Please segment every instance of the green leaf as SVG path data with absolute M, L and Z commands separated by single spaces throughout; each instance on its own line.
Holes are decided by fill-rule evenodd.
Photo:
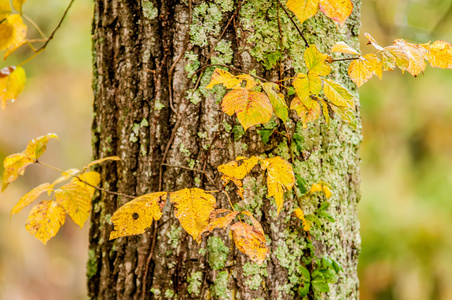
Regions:
M 295 174 L 297 175 L 295 175 L 298 188 L 301 193 L 304 194 L 307 192 L 306 185 L 307 184 L 306 180 L 299 175 Z
M 258 130 L 258 132 L 261 136 L 261 138 L 264 144 L 267 144 L 271 136 L 275 130 L 272 130 L 265 129 L 261 130 Z
M 342 272 L 340 271 L 344 271 L 342 267 L 336 260 L 332 259 L 332 265 L 333 269 L 337 272 L 336 273 Z
M 299 287 L 298 290 L 298 292 L 299 296 L 304 297 L 308 295 L 310 287 L 310 282 L 302 282 Z

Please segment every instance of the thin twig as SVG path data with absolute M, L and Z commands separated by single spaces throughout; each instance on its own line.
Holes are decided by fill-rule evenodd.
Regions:
M 309 45 L 301 30 L 300 30 L 298 26 L 295 22 L 292 17 L 281 2 L 279 1 L 281 0 L 277 0 L 282 8 L 293 24 L 296 28 L 300 35 L 303 39 L 305 43 L 305 46 L 308 47 Z
M 333 59 L 333 62 L 344 61 L 357 60 L 360 58 L 358 57 L 353 57 L 349 58 L 335 59 Z
M 32 19 L 25 15 L 22 15 L 23 18 L 27 20 L 27 21 L 33 25 L 33 26 L 38 32 L 45 40 L 49 40 L 48 39 L 41 29 L 39 27 Z

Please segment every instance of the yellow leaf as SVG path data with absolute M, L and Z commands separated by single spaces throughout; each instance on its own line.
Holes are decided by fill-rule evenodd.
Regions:
M 231 226 L 233 237 L 235 244 L 240 251 L 247 255 L 250 259 L 259 264 L 262 264 L 266 259 L 270 253 L 270 252 L 266 245 L 266 241 L 264 233 L 261 226 L 260 229 L 242 222 L 237 222 Z
M 399 46 L 399 47 L 403 48 L 406 53 L 409 60 L 409 64 L 406 70 L 412 75 L 416 77 L 425 70 L 426 66 L 425 57 L 428 51 L 424 48 L 416 44 L 408 43 L 402 39 L 394 40 L 394 44 Z
M 79 175 L 80 180 L 77 178 L 73 178 L 69 183 L 54 191 L 56 200 L 59 205 L 65 209 L 66 213 L 70 216 L 72 220 L 82 228 L 84 223 L 88 219 L 91 208 L 91 202 L 95 189 L 91 186 L 84 183 L 81 180 L 85 181 L 92 185 L 97 186 L 100 180 L 100 175 L 96 172 L 92 171 L 87 173 Z
M 19 48 L 27 43 L 27 42 L 28 41 L 24 40 L 20 42 L 11 46 L 5 52 L 3 59 L 6 60 L 9 56 L 11 54 Z
M 276 157 L 270 158 L 263 160 L 262 165 L 261 164 L 263 170 L 267 170 L 267 179 L 268 197 L 274 196 L 278 208 L 277 215 L 283 206 L 284 186 L 287 190 L 291 190 L 295 182 L 295 177 L 293 172 L 292 165 L 277 155 Z
M 63 172 L 60 177 L 55 180 L 52 184 L 52 186 L 54 186 L 58 184 L 71 178 L 80 172 L 79 170 L 74 168 L 75 169 L 70 169 Z
M 297 78 L 293 81 L 293 85 L 298 96 L 301 101 L 306 107 L 307 109 L 311 109 L 313 105 L 315 105 L 314 101 L 311 99 L 311 95 L 317 95 L 321 92 L 322 84 L 321 78 L 315 73 L 309 73 L 308 75 L 300 73 L 297 74 Z
M 385 68 L 385 59 L 388 59 L 388 61 L 394 62 L 397 67 L 402 70 L 402 73 L 408 68 L 409 64 L 409 59 L 407 54 L 405 50 L 405 48 L 403 48 L 398 45 L 393 45 L 384 48 L 385 51 L 382 52 L 382 54 L 384 70 L 391 70 L 395 69 L 390 67 L 391 63 L 388 64 L 388 69 Z M 393 58 L 391 56 L 392 54 Z M 389 53 L 390 55 L 387 54 Z
M 13 0 L 13 7 L 18 11 L 21 13 L 22 13 L 22 8 L 23 4 L 27 1 L 25 0 Z
M 8 101 L 14 101 L 19 95 L 23 90 L 25 86 L 26 76 L 24 69 L 21 67 L 17 67 L 12 66 L 1 69 L 0 74 L 0 96 L 1 108 L 4 110 Z
M 244 195 L 243 194 L 244 192 L 243 185 L 242 181 L 233 177 L 230 177 L 226 175 L 222 175 L 221 179 L 223 180 L 225 186 L 231 181 L 235 184 L 238 190 L 238 193 L 241 198 L 244 199 Z
M 225 175 L 231 178 L 242 179 L 250 172 L 257 163 L 259 160 L 259 158 L 255 156 L 250 157 L 252 158 L 246 159 L 239 159 L 238 157 L 236 161 L 232 161 L 226 164 L 218 166 L 218 170 Z M 238 161 L 242 161 L 240 165 L 237 161 Z
M 279 92 L 280 90 L 278 85 L 274 83 L 268 82 L 266 83 L 261 83 L 262 86 L 270 101 L 271 105 L 272 105 L 276 115 L 285 123 L 288 117 L 288 107 L 285 100 L 283 95 Z
M 43 193 L 52 190 L 52 185 L 48 183 L 44 183 L 33 189 L 22 197 L 18 202 L 13 208 L 11 211 L 10 216 L 11 216 L 18 213 L 24 208 L 30 204 L 34 201 Z
M 367 65 L 368 69 L 370 69 L 374 75 L 378 76 L 381 80 L 382 78 L 383 69 L 383 65 L 382 63 L 378 58 L 376 54 L 370 53 L 372 54 L 367 54 L 362 57 L 366 60 L 363 62 Z
M 201 233 L 201 235 L 204 233 L 210 234 L 209 233 L 216 228 L 220 228 L 225 229 L 239 213 L 238 211 L 232 211 L 224 209 L 218 209 L 211 212 L 209 224 L 205 227 Z M 218 214 L 228 213 L 225 216 L 218 218 Z
M 426 57 L 429 61 L 430 65 L 433 67 L 447 69 L 452 69 L 452 45 L 446 41 L 440 40 L 436 40 L 432 45 L 426 44 L 420 45 L 430 51 Z
M 329 188 L 329 185 L 324 182 L 319 182 L 311 186 L 310 193 L 313 193 L 323 191 L 327 199 L 329 199 L 332 195 L 332 194 Z
M 11 8 L 9 0 L 0 0 L 0 21 L 1 21 L 9 16 L 11 12 Z
M 331 107 L 335 113 L 336 114 L 344 121 L 348 123 L 355 131 L 357 129 L 358 123 L 354 114 L 354 112 L 352 109 L 344 107 L 335 106 L 331 106 Z
M 65 213 L 63 208 L 59 207 L 55 201 L 44 201 L 33 207 L 28 217 L 27 222 L 25 226 L 28 232 L 33 235 L 39 240 L 45 244 L 46 244 L 48 240 L 55 236 L 59 229 L 65 222 Z
M 351 15 L 353 8 L 353 3 L 349 0 L 320 0 L 320 8 L 325 15 L 343 26 L 348 17 Z
M 27 156 L 31 158 L 36 160 L 37 159 L 46 151 L 46 146 L 48 142 L 51 138 L 58 139 L 57 135 L 53 133 L 48 133 L 48 134 L 38 137 L 34 139 L 29 142 L 25 151 L 24 152 Z
M 321 76 L 325 76 L 331 73 L 331 67 L 328 62 L 328 55 L 320 53 L 315 45 L 311 45 L 310 47 L 305 50 L 304 57 L 305 62 L 308 69 L 308 73 L 313 73 L 317 74 Z
M 183 228 L 200 244 L 201 239 L 201 233 L 205 227 L 209 224 L 209 217 L 212 211 L 214 210 L 216 202 L 215 197 L 201 189 L 195 188 L 191 189 L 184 189 L 176 192 L 170 193 L 170 200 L 175 206 L 175 215 L 179 220 Z
M 336 52 L 348 54 L 352 54 L 360 56 L 360 53 L 355 50 L 348 45 L 344 42 L 338 42 L 332 47 L 331 52 Z
M 222 110 L 230 116 L 236 113 L 239 121 L 245 130 L 254 125 L 266 123 L 271 119 L 273 109 L 268 98 L 264 93 L 251 91 L 251 92 L 244 88 L 238 88 L 240 89 L 235 89 L 226 94 L 222 102 Z
M 0 50 L 4 50 L 12 47 L 16 47 L 16 45 L 21 43 L 26 39 L 27 26 L 23 22 L 21 16 L 17 14 L 13 14 L 8 16 L 4 21 L 0 23 L 0 36 L 2 37 L 0 40 Z
M 151 226 L 153 221 L 161 219 L 163 207 L 166 205 L 167 192 L 157 192 L 155 193 L 147 194 L 136 198 L 127 203 L 116 211 L 110 219 L 114 226 L 114 230 L 110 234 L 110 240 L 121 237 L 140 234 L 144 233 L 147 228 Z
M 355 60 L 351 62 L 349 66 L 348 73 L 349 76 L 355 84 L 359 87 L 366 82 L 372 77 L 373 72 L 371 68 L 364 58 L 362 57 L 361 57 L 357 60 Z
M 314 16 L 318 10 L 319 2 L 319 0 L 288 0 L 286 4 L 286 5 L 297 17 L 300 21 L 302 23 L 306 20 Z
M 110 156 L 108 157 L 107 157 L 90 162 L 89 164 L 84 167 L 84 171 L 85 170 L 97 164 L 99 164 L 106 161 L 119 161 L 122 159 L 117 156 Z
M 311 225 L 309 221 L 305 219 L 303 211 L 299 208 L 296 208 L 294 211 L 295 215 L 302 221 L 303 226 L 303 230 L 308 232 L 310 229 Z
M 354 98 L 347 89 L 338 83 L 328 79 L 323 80 L 324 83 L 323 90 L 326 97 L 330 102 L 337 106 L 350 107 L 348 108 L 354 109 Z
M 305 105 L 300 101 L 300 98 L 296 97 L 292 100 L 292 102 L 290 108 L 296 110 L 297 113 L 301 120 L 303 124 L 303 128 L 307 128 L 307 123 L 314 121 L 320 116 L 321 109 L 319 103 L 313 99 L 312 103 L 312 107 L 311 109 L 307 109 Z
M 370 44 L 379 51 L 383 51 L 383 47 L 380 46 L 376 41 L 369 33 L 365 33 L 364 35 L 368 38 L 368 45 Z
M 235 77 L 241 80 L 245 80 L 246 82 L 246 84 L 245 89 L 250 90 L 257 86 L 257 82 L 255 81 L 253 77 L 248 74 L 242 74 Z
M 329 125 L 330 121 L 329 113 L 328 108 L 328 104 L 324 100 L 319 98 L 319 100 L 322 105 L 322 111 L 325 118 L 327 124 Z
M 211 81 L 206 87 L 206 89 L 212 89 L 214 85 L 219 84 L 223 84 L 227 89 L 231 89 L 240 86 L 242 80 L 238 78 L 226 71 L 218 68 L 216 68 L 212 76 Z
M 16 180 L 19 175 L 23 175 L 26 167 L 34 163 L 34 161 L 21 152 L 17 154 L 13 154 L 6 157 L 3 163 L 4 169 L 2 184 L 2 193 L 6 189 L 9 184 Z

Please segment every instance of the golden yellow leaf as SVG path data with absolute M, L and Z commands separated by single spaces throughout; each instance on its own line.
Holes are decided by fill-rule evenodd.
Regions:
M 262 227 L 258 228 L 255 227 L 242 222 L 237 222 L 231 226 L 233 237 L 235 244 L 240 251 L 247 255 L 250 259 L 259 264 L 262 264 L 266 259 L 270 253 L 270 250 L 267 248 L 266 243 L 265 235 L 262 229 Z
M 299 208 L 296 208 L 294 211 L 295 215 L 302 221 L 303 226 L 303 230 L 308 232 L 309 231 L 310 231 L 311 224 L 310 223 L 304 216 L 304 215 L 303 211 Z
M 66 218 L 65 211 L 54 201 L 44 201 L 34 206 L 29 215 L 25 226 L 28 232 L 33 235 L 39 240 L 45 244 L 46 244 L 48 240 L 55 236 L 59 229 L 64 223 Z
M 1 21 L 9 16 L 11 12 L 11 6 L 9 0 L 0 0 L 0 21 Z
M 22 13 L 22 8 L 23 4 L 27 1 L 25 0 L 13 0 L 13 7 L 18 11 L 21 13 Z
M 425 56 L 429 61 L 430 65 L 433 67 L 447 69 L 452 69 L 452 45 L 448 42 L 441 40 L 436 40 L 432 45 L 426 44 L 422 44 L 421 46 L 430 52 Z
M 274 157 L 263 160 L 261 166 L 263 170 L 267 170 L 267 179 L 268 197 L 274 196 L 278 208 L 277 215 L 283 206 L 284 186 L 287 190 L 291 190 L 295 182 L 295 177 L 293 172 L 292 165 L 282 158 L 278 156 Z
M 310 193 L 313 193 L 323 191 L 327 199 L 329 199 L 332 195 L 332 194 L 329 188 L 329 185 L 324 182 L 319 182 L 311 186 Z
M 13 208 L 11 211 L 10 216 L 11 216 L 18 213 L 24 208 L 30 204 L 34 201 L 43 193 L 48 191 L 52 191 L 52 185 L 48 183 L 44 183 L 33 189 L 22 197 Z
M 299 73 L 296 78 L 293 82 L 293 86 L 301 102 L 305 105 L 307 109 L 311 109 L 315 104 L 312 98 L 311 100 L 311 95 L 317 95 L 321 92 L 322 86 L 322 81 L 320 77 L 317 73 L 309 73 L 308 75 Z
M 370 69 L 374 75 L 378 76 L 381 80 L 382 78 L 383 69 L 383 65 L 382 63 L 378 58 L 376 54 L 370 53 L 372 54 L 367 54 L 362 57 L 366 60 L 363 62 L 367 65 L 368 69 Z
M 300 21 L 302 23 L 306 20 L 314 16 L 318 10 L 319 6 L 319 0 L 288 0 L 286 4 L 286 5 L 297 17 Z
M 242 179 L 250 172 L 257 163 L 259 160 L 259 158 L 255 156 L 250 157 L 252 158 L 246 159 L 247 158 L 242 159 L 238 158 L 236 160 L 238 161 L 232 161 L 226 164 L 218 166 L 218 170 L 225 175 L 231 178 Z M 238 160 L 239 161 L 241 162 L 239 166 Z
M 357 129 L 358 123 L 354 114 L 354 110 L 353 110 L 349 108 L 336 106 L 332 105 L 334 106 L 331 106 L 332 110 L 344 121 L 348 123 L 355 131 Z
M 120 161 L 121 159 L 120 157 L 116 156 L 110 156 L 108 157 L 107 157 L 93 161 L 88 164 L 84 167 L 84 171 L 85 170 L 89 168 L 94 165 L 102 163 L 106 161 Z
M 52 186 L 54 186 L 73 177 L 80 172 L 78 169 L 72 168 L 74 169 L 69 169 L 63 172 L 60 177 L 55 180 L 52 184 Z
M 218 209 L 211 212 L 209 224 L 205 227 L 201 233 L 201 235 L 204 233 L 210 234 L 209 233 L 216 228 L 220 228 L 225 229 L 239 213 L 238 211 L 232 211 L 224 209 Z M 222 217 L 217 216 L 224 213 L 228 213 L 226 215 Z
M 348 54 L 352 54 L 360 56 L 360 53 L 355 50 L 344 42 L 338 42 L 332 47 L 331 52 L 336 52 Z
M 176 192 L 170 193 L 170 200 L 175 206 L 175 215 L 179 220 L 184 230 L 192 236 L 199 244 L 201 240 L 201 233 L 205 227 L 209 224 L 209 217 L 211 213 L 215 208 L 216 201 L 215 197 L 201 189 L 195 188 L 191 189 L 184 189 Z
M 320 53 L 315 45 L 310 45 L 305 51 L 304 55 L 304 59 L 309 73 L 313 74 L 314 73 L 321 76 L 325 76 L 331 73 L 331 67 L 328 62 L 328 55 Z
M 328 100 L 332 103 L 337 106 L 350 107 L 348 108 L 354 109 L 354 98 L 348 90 L 344 87 L 338 83 L 328 79 L 324 79 L 323 82 L 324 82 L 323 89 L 325 95 Z
M 405 50 L 406 48 L 401 47 L 398 45 L 391 45 L 393 46 L 388 46 L 383 49 L 386 51 L 382 51 L 382 54 L 384 70 L 393 70 L 392 64 L 395 63 L 395 64 L 402 72 L 403 73 L 409 66 L 409 59 L 406 51 Z M 388 59 L 388 64 L 385 64 L 385 59 Z M 393 58 L 391 56 L 392 54 Z M 390 55 L 387 54 L 389 53 Z
M 300 98 L 296 97 L 292 100 L 290 108 L 296 110 L 297 113 L 301 120 L 303 124 L 303 128 L 307 128 L 307 123 L 314 121 L 320 116 L 321 109 L 319 103 L 313 99 L 312 103 L 312 107 L 311 109 L 307 109 L 305 105 L 300 101 Z
M 285 100 L 283 95 L 279 92 L 280 90 L 278 85 L 274 83 L 268 82 L 266 83 L 261 83 L 262 86 L 270 101 L 271 105 L 272 105 L 276 115 L 277 116 L 285 123 L 288 117 L 288 107 Z
M 165 192 L 157 192 L 154 193 L 143 195 L 132 200 L 117 210 L 112 216 L 110 220 L 114 225 L 114 230 L 110 234 L 110 240 L 121 237 L 140 234 L 144 233 L 147 228 L 151 226 L 153 221 L 161 219 L 163 207 L 166 205 L 167 193 Z
M 26 167 L 34 163 L 34 161 L 22 153 L 16 153 L 18 154 L 13 154 L 6 157 L 3 163 L 4 169 L 3 177 L 2 182 L 2 193 L 6 189 L 9 184 L 16 180 L 19 175 L 23 175 Z
M 16 45 L 21 43 L 26 39 L 27 26 L 23 22 L 21 16 L 17 14 L 13 14 L 8 16 L 4 21 L 0 23 L 0 36 L 2 37 L 0 40 L 0 50 L 4 50 L 12 47 L 16 47 Z
M 251 92 L 244 88 L 239 88 L 231 91 L 224 96 L 221 107 L 223 111 L 230 116 L 236 113 L 239 121 L 245 130 L 254 125 L 266 123 L 271 119 L 273 109 L 268 98 L 264 93 L 251 91 Z
M 0 98 L 1 106 L 2 110 L 4 110 L 8 101 L 14 101 L 24 89 L 26 80 L 26 75 L 24 69 L 21 67 L 17 67 L 12 66 L 3 68 L 0 72 Z
M 206 89 L 212 89 L 214 85 L 219 84 L 223 84 L 227 89 L 231 89 L 237 87 L 239 87 L 242 81 L 242 80 L 238 78 L 226 71 L 218 68 L 216 68 L 212 76 L 211 81 L 206 87 Z
M 25 151 L 24 152 L 27 156 L 31 158 L 36 160 L 37 159 L 46 151 L 46 146 L 48 142 L 51 138 L 58 139 L 57 135 L 53 133 L 48 133 L 48 134 L 38 137 L 34 139 L 29 142 Z
M 376 41 L 370 34 L 366 32 L 364 35 L 368 38 L 368 45 L 370 44 L 379 51 L 383 51 L 383 47 L 380 46 Z
M 349 76 L 355 84 L 359 87 L 366 82 L 372 77 L 373 72 L 371 68 L 364 58 L 362 57 L 361 57 L 357 60 L 355 60 L 351 62 L 349 66 L 348 73 Z
M 56 200 L 59 205 L 65 209 L 66 213 L 70 216 L 72 220 L 82 228 L 84 223 L 88 219 L 91 208 L 91 200 L 94 194 L 95 188 L 84 183 L 80 179 L 94 186 L 98 185 L 100 181 L 100 175 L 96 172 L 92 171 L 80 175 L 76 178 L 73 178 L 71 181 L 60 188 L 54 191 Z
M 353 8 L 353 3 L 349 0 L 320 0 L 320 8 L 325 15 L 338 23 L 343 26 L 348 17 L 351 15 Z

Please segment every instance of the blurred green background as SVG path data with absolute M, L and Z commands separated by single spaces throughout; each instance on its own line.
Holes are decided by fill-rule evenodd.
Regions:
M 425 74 L 415 78 L 408 74 L 402 76 L 400 71 L 386 72 L 381 80 L 374 78 L 360 88 L 364 141 L 361 149 L 362 199 L 359 207 L 362 239 L 362 250 L 359 267 L 361 283 L 361 299 L 368 300 L 438 300 L 452 299 L 452 160 L 452 71 L 427 67 Z M 88 0 L 78 0 L 47 50 L 25 66 L 28 78 L 26 89 L 16 102 L 0 113 L 0 159 L 22 150 L 30 139 L 49 132 L 57 133 L 61 141 L 51 141 L 42 160 L 62 168 L 81 167 L 91 160 L 90 128 L 92 115 L 90 23 L 92 16 L 92 3 Z M 19 198 L 35 185 L 56 179 L 56 172 L 34 165 L 0 196 L 0 299 L 85 299 L 85 263 L 87 259 L 87 225 L 81 230 L 70 220 L 61 229 L 59 234 L 45 246 L 29 235 L 24 226 L 30 207 L 9 220 L 9 212 Z M 381 45 L 390 45 L 395 38 L 403 38 L 415 44 L 440 39 L 452 42 L 452 0 L 364 0 L 362 11 L 363 26 L 361 33 L 370 32 Z M 68 1 L 43 0 L 39 1 L 28 0 L 24 7 L 25 14 L 35 20 L 48 35 L 55 27 L 66 6 Z M 24 47 L 4 62 L 0 62 L 0 67 L 17 63 L 29 56 L 31 52 Z M 361 50 L 365 54 L 373 51 L 363 38 Z M 36 31 L 29 25 L 29 36 L 38 37 Z

